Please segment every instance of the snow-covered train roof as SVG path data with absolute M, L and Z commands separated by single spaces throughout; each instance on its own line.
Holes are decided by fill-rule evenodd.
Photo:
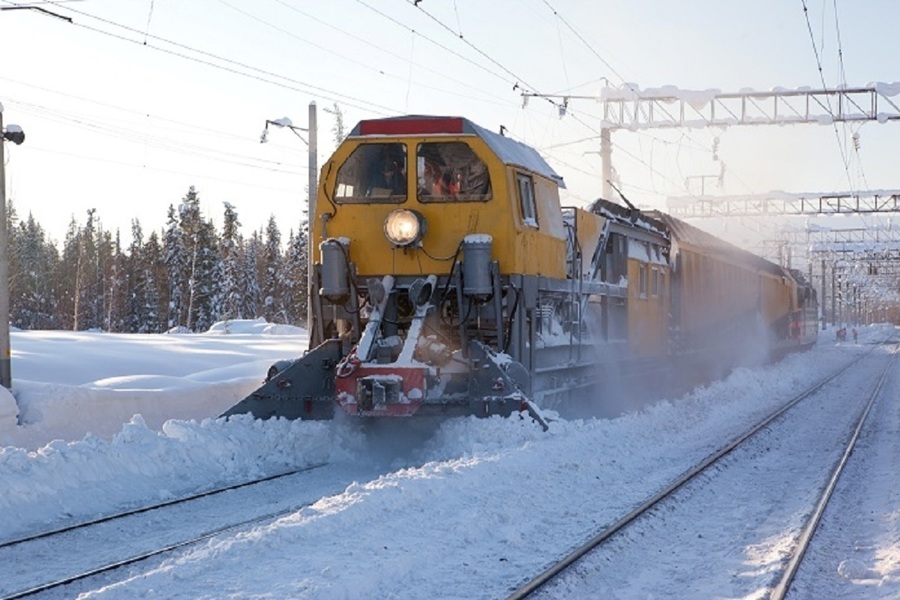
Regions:
M 671 240 L 675 244 L 713 255 L 731 258 L 737 262 L 778 275 L 786 275 L 787 271 L 780 266 L 672 216 L 657 210 L 643 211 L 619 205 L 601 198 L 594 201 L 590 208 L 591 212 L 621 222 L 630 222 L 634 227 L 655 232 Z
M 653 210 L 646 213 L 648 217 L 663 224 L 673 240 L 682 246 L 691 247 L 703 252 L 721 256 L 728 256 L 744 264 L 752 266 L 760 270 L 782 276 L 788 273 L 780 266 L 711 234 L 661 211 Z
M 349 134 L 349 137 L 394 135 L 398 136 L 435 135 L 445 134 L 450 135 L 474 134 L 483 140 L 502 162 L 508 165 L 519 166 L 555 181 L 561 188 L 565 188 L 564 181 L 535 149 L 527 145 L 484 128 L 463 117 L 456 117 L 421 115 L 410 115 L 383 119 L 360 121 Z
M 589 211 L 608 219 L 616 221 L 629 223 L 631 226 L 643 229 L 660 235 L 664 237 L 668 237 L 668 233 L 663 223 L 656 221 L 646 213 L 637 209 L 623 206 L 602 198 L 598 198 L 589 206 Z

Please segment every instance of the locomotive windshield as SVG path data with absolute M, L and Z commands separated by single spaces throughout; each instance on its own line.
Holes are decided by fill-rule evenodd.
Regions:
M 334 196 L 337 203 L 356 202 L 403 203 L 407 197 L 407 161 L 405 145 L 400 143 L 374 143 L 360 145 L 351 154 L 338 170 L 336 187 Z
M 488 201 L 491 197 L 491 186 L 487 166 L 472 150 L 468 145 L 460 142 L 435 142 L 417 144 L 417 181 L 419 202 Z
M 491 199 L 492 194 L 490 178 L 487 166 L 466 143 L 458 142 L 429 142 L 417 144 L 416 159 L 417 198 L 421 202 L 483 202 Z M 408 165 L 406 147 L 403 143 L 369 143 L 361 145 L 354 150 L 338 170 L 334 198 L 339 203 L 404 203 L 408 196 L 407 183 Z

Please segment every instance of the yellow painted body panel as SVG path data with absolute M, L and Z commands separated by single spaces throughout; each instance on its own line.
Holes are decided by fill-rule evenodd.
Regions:
M 684 331 L 701 331 L 723 321 L 759 310 L 766 324 L 771 324 L 787 315 L 795 307 L 796 285 L 793 281 L 753 267 L 728 261 L 683 247 L 681 251 L 683 269 L 682 280 L 681 324 Z
M 588 211 L 578 208 L 574 208 L 575 219 L 578 241 L 583 253 L 583 258 L 586 268 L 592 258 L 594 250 L 603 232 L 603 228 L 607 219 L 603 217 Z
M 764 274 L 762 280 L 762 313 L 767 323 L 772 323 L 793 311 L 796 297 L 795 284 L 791 281 L 784 278 L 769 274 Z
M 668 269 L 661 265 L 648 263 L 629 258 L 627 267 L 629 284 L 628 289 L 628 331 L 629 353 L 632 357 L 641 357 L 664 356 L 667 352 L 668 327 L 669 275 Z M 662 274 L 662 286 L 653 293 L 651 277 L 655 268 Z M 640 291 L 640 269 L 643 264 L 647 275 L 647 291 L 643 295 Z
M 452 136 L 347 138 L 323 167 L 317 198 L 314 237 L 314 262 L 320 263 L 319 243 L 330 237 L 350 239 L 349 255 L 360 276 L 391 274 L 400 276 L 430 274 L 445 275 L 450 272 L 453 257 L 465 236 L 471 234 L 487 234 L 493 238 L 492 258 L 498 261 L 501 272 L 565 278 L 565 240 L 557 183 L 533 173 L 539 228 L 527 226 L 522 221 L 514 173 L 526 171 L 505 165 L 478 136 Z M 417 143 L 424 141 L 460 142 L 467 144 L 487 166 L 491 181 L 492 199 L 485 202 L 420 202 L 412 192 L 403 203 L 332 203 L 339 168 L 359 144 L 387 142 L 407 144 L 407 156 L 414 157 Z M 383 228 L 385 219 L 390 212 L 399 208 L 416 210 L 426 218 L 427 229 L 420 248 L 397 248 L 386 239 Z M 408 190 L 416 190 L 415 160 L 410 160 L 407 176 Z

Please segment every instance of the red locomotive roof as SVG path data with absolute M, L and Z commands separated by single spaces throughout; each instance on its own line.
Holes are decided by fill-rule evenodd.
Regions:
M 361 121 L 350 135 L 411 135 L 434 134 L 464 134 L 463 119 L 458 117 L 425 117 L 411 116 L 397 118 Z

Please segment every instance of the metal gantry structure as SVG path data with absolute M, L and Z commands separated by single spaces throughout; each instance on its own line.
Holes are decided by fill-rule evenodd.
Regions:
M 667 88 L 640 91 L 628 85 L 615 90 L 605 90 L 600 99 L 603 104 L 603 126 L 601 141 L 604 181 L 610 178 L 612 149 L 610 133 L 617 130 L 636 131 L 650 129 L 745 126 L 750 125 L 825 124 L 876 121 L 883 123 L 900 120 L 900 105 L 893 99 L 900 91 L 898 84 L 875 84 L 870 86 L 838 89 L 803 89 L 723 93 L 716 90 L 688 91 Z M 835 323 L 900 317 L 900 231 L 878 227 L 837 230 L 811 229 L 793 233 L 788 232 L 773 241 L 776 256 L 769 256 L 789 268 L 797 261 L 804 263 L 811 283 L 818 279 L 823 319 Z M 801 193 L 771 192 L 763 195 L 719 197 L 705 195 L 668 199 L 669 213 L 681 218 L 900 213 L 900 190 L 870 190 L 866 191 L 827 193 Z M 892 305 L 894 314 L 888 314 Z
M 666 88 L 640 91 L 628 86 L 612 90 L 607 88 L 602 94 L 604 128 L 614 131 L 619 129 L 632 130 L 695 127 L 725 127 L 739 125 L 783 125 L 787 124 L 877 121 L 900 120 L 900 107 L 892 98 L 897 91 L 895 84 L 877 84 L 859 88 L 809 90 L 805 89 L 723 93 L 716 90 L 689 91 Z
M 900 213 L 900 190 L 872 190 L 865 191 L 830 193 L 803 193 L 771 192 L 762 194 L 727 196 L 700 196 L 668 197 L 667 202 L 667 209 L 674 216 L 681 218 L 706 218 L 728 216 L 792 216 L 815 215 L 859 214 Z
M 598 96 L 522 93 L 523 98 L 540 97 L 557 103 L 561 117 L 566 114 L 570 100 L 584 98 L 602 103 L 602 123 L 599 137 L 604 199 L 612 197 L 612 132 L 663 129 L 765 125 L 859 123 L 900 121 L 900 104 L 893 98 L 900 94 L 900 83 L 878 83 L 860 87 L 832 89 L 782 89 L 725 93 L 718 90 L 691 91 L 669 87 L 641 90 L 632 84 L 603 88 Z M 809 281 L 819 280 L 823 322 L 867 321 L 873 318 L 886 318 L 891 307 L 890 320 L 900 322 L 900 250 L 885 254 L 882 242 L 868 250 L 879 256 L 861 254 L 858 246 L 851 252 L 851 241 L 841 239 L 841 235 L 854 235 L 848 230 L 830 230 L 836 239 L 809 229 L 803 242 L 788 236 L 770 242 L 776 253 L 770 257 L 791 269 L 796 259 L 804 261 Z M 703 195 L 668 199 L 668 211 L 679 218 L 816 215 L 900 213 L 900 190 L 870 190 L 824 193 L 802 193 L 772 192 L 765 194 L 718 197 Z M 859 278 L 864 274 L 873 285 L 867 288 Z M 814 274 L 813 264 L 821 267 L 820 274 Z M 817 235 L 822 238 L 815 242 L 810 239 Z M 859 230 L 857 236 L 869 235 Z
M 874 84 L 869 86 L 837 89 L 778 89 L 770 91 L 745 91 L 727 94 L 717 90 L 691 91 L 667 87 L 649 90 L 640 90 L 631 85 L 615 88 L 603 88 L 599 99 L 602 104 L 601 155 L 604 183 L 610 179 L 612 150 L 610 133 L 618 130 L 635 131 L 658 129 L 803 124 L 828 124 L 832 123 L 877 121 L 883 123 L 900 119 L 900 105 L 893 98 L 900 90 L 896 84 Z M 604 187 L 604 197 L 610 197 L 610 190 Z
M 793 264 L 806 265 L 808 278 L 818 283 L 824 318 L 832 323 L 851 322 L 869 323 L 875 320 L 897 320 L 900 299 L 900 229 L 890 220 L 870 224 L 866 227 L 832 228 L 809 226 L 803 229 L 783 229 L 777 239 L 764 241 L 763 256 L 788 267 Z

